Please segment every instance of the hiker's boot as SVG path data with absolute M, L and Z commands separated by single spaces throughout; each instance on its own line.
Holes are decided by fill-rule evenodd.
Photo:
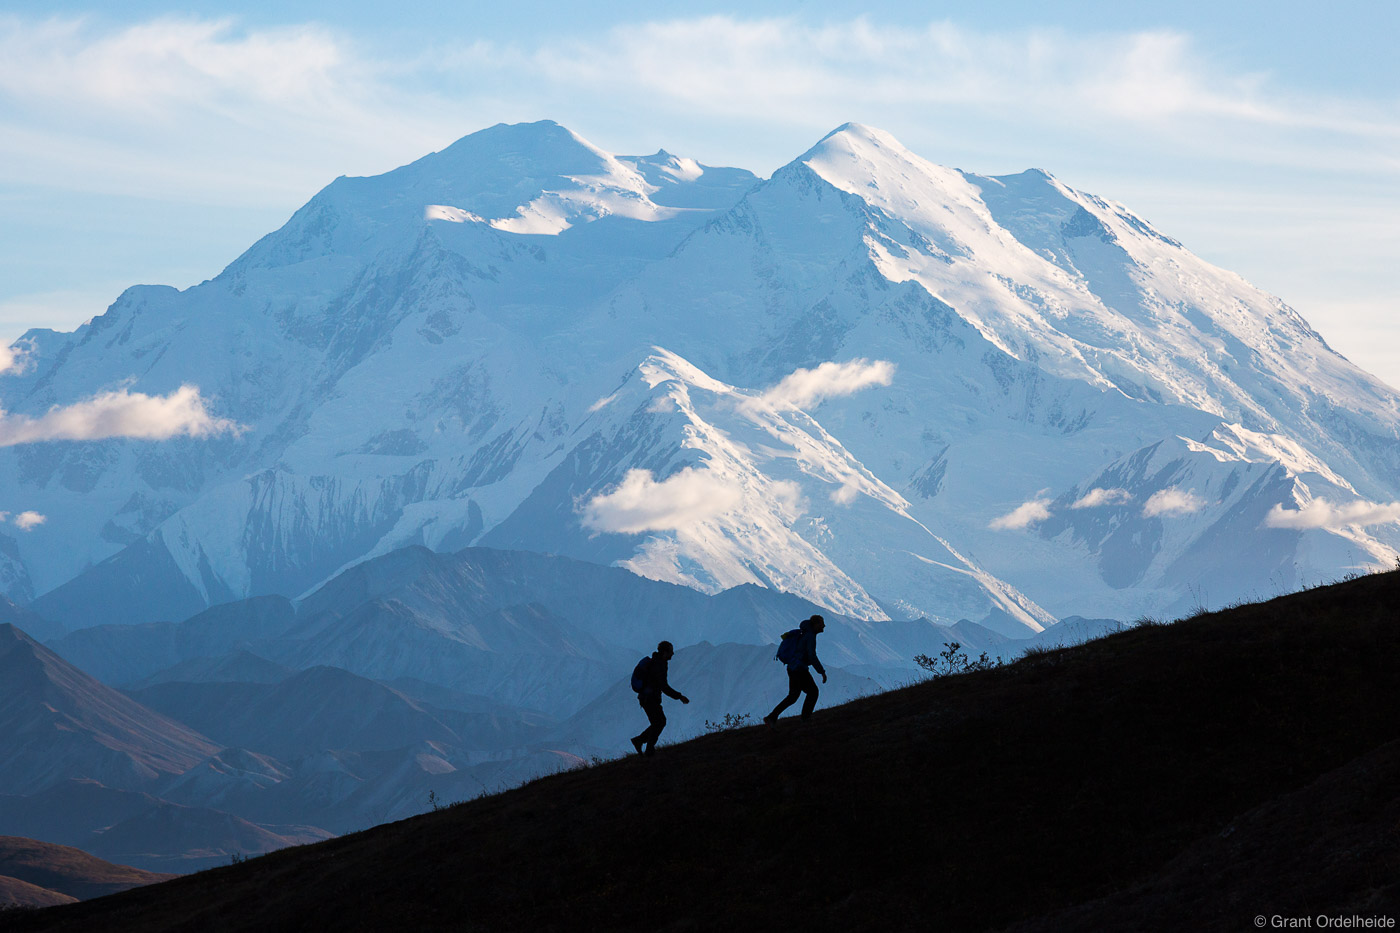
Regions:
M 632 745 L 638 754 L 643 754 L 643 743 L 640 737 L 633 737 L 631 740 Z
M 775 713 L 771 713 L 763 718 L 763 722 L 768 725 L 774 725 L 778 719 L 778 715 Z

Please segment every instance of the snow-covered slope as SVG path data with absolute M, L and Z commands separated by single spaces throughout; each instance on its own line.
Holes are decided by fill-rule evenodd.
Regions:
M 0 450 L 0 484 L 49 521 L 1 541 L 0 586 L 64 627 L 180 619 L 211 604 L 267 592 L 296 598 L 348 565 L 410 544 L 450 551 L 476 542 L 573 555 L 711 592 L 743 582 L 781 588 L 851 616 L 995 619 L 1006 634 L 1028 635 L 1066 613 L 1123 617 L 1222 602 L 1390 561 L 1400 537 L 1383 506 L 1400 498 L 1400 399 L 1333 351 L 1286 305 L 1196 257 L 1123 207 L 1072 189 L 1040 171 L 991 179 L 931 164 L 880 131 L 848 123 L 767 180 L 671 155 L 617 157 L 548 122 L 490 128 L 385 176 L 338 179 L 214 279 L 190 290 L 136 287 L 75 334 L 33 333 L 32 370 L 0 379 L 0 406 L 32 417 L 119 385 L 156 395 L 193 383 L 241 432 L 173 440 L 28 443 Z

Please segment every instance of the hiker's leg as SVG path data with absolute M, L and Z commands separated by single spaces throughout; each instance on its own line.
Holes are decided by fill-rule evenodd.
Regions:
M 776 719 L 785 709 L 794 704 L 801 695 L 803 689 L 800 675 L 789 668 L 788 672 L 789 682 L 789 693 L 774 709 L 770 714 L 768 719 Z
M 639 695 L 638 700 L 640 707 L 648 719 L 648 726 L 641 732 L 631 739 L 633 744 L 641 752 L 641 746 L 646 743 L 652 730 L 652 717 L 647 699 Z
M 806 696 L 803 704 L 801 716 L 804 720 L 810 718 L 818 700 L 819 690 L 810 670 L 804 670 L 802 689 Z
M 644 745 L 654 746 L 667 723 L 662 707 L 661 701 L 659 697 L 652 701 L 643 702 L 642 707 L 646 713 L 650 723 L 647 729 L 638 737 Z

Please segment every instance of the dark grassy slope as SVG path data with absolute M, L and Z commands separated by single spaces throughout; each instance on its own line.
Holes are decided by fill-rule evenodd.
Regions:
M 53 908 L 14 922 L 22 929 L 194 930 L 561 929 L 1000 929 L 1023 921 L 1054 930 L 1066 910 L 1083 929 L 1179 929 L 1183 919 L 1152 909 L 1152 895 L 1169 904 L 1180 886 L 1192 929 L 1248 929 L 1255 915 L 1357 907 L 1399 909 L 1396 825 L 1363 801 L 1394 808 L 1400 757 L 1380 747 L 1400 737 L 1400 573 L 1388 573 L 1167 626 L 1142 628 L 995 671 L 944 679 L 820 712 L 814 721 L 714 735 L 663 750 L 654 760 L 632 759 L 538 781 L 522 789 L 314 846 L 299 848 L 94 902 Z M 1250 868 L 1270 838 L 1317 838 L 1306 821 L 1330 818 L 1298 800 L 1336 801 L 1327 780 L 1341 780 L 1353 817 L 1320 890 L 1315 852 L 1301 845 L 1267 855 L 1267 871 Z M 1233 826 L 1256 849 L 1210 846 Z M 1108 925 L 1095 921 L 1094 910 L 1119 911 Z M 783 686 L 775 664 L 774 697 Z

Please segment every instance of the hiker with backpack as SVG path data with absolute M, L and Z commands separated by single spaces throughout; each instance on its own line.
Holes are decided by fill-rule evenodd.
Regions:
M 764 718 L 764 722 L 771 725 L 775 723 L 782 711 L 796 702 L 799 696 L 806 694 L 800 717 L 805 721 L 810 718 L 818 699 L 819 691 L 808 667 L 814 667 L 821 675 L 823 684 L 827 682 L 827 675 L 816 653 L 816 636 L 825 629 L 824 620 L 821 615 L 815 615 L 800 623 L 799 628 L 783 634 L 776 656 L 788 668 L 789 694 Z
M 648 717 L 649 727 L 630 741 L 639 754 L 652 755 L 655 750 L 655 745 L 667 723 L 662 707 L 662 694 L 686 704 L 690 702 L 688 698 L 671 687 L 668 682 L 668 665 L 675 652 L 671 642 L 662 640 L 652 655 L 642 658 L 634 669 L 630 684 L 637 695 L 639 704 Z

